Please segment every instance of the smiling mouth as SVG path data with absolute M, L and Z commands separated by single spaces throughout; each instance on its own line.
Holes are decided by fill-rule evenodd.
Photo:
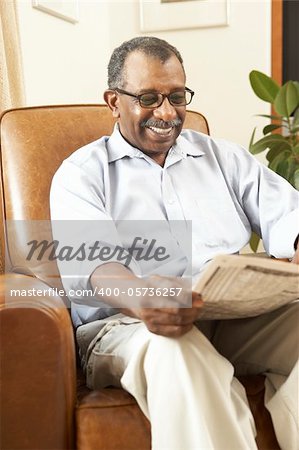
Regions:
M 141 126 L 149 130 L 152 136 L 158 136 L 161 138 L 168 138 L 172 137 L 175 132 L 176 128 L 181 126 L 182 124 L 182 120 L 178 118 L 175 118 L 177 119 L 167 121 L 150 119 L 146 120 L 144 120 L 141 124 Z
M 173 129 L 173 127 L 164 128 L 149 126 L 150 127 L 146 127 L 154 133 L 160 136 L 167 136 L 171 134 Z

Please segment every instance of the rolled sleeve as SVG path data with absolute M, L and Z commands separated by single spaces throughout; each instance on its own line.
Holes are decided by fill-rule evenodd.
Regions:
M 294 254 L 294 243 L 298 235 L 299 231 L 299 207 L 286 215 L 279 220 L 272 228 L 270 232 L 269 246 L 270 250 L 270 254 L 278 258 L 291 258 Z

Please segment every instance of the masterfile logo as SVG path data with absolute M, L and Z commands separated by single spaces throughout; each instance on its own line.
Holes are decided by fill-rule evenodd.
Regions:
M 85 261 L 83 260 L 93 261 L 97 260 L 103 262 L 115 261 L 129 265 L 133 256 L 136 261 L 149 261 L 153 259 L 156 261 L 164 261 L 171 257 L 164 246 L 157 246 L 157 239 L 148 240 L 141 237 L 135 237 L 132 243 L 127 249 L 118 245 L 101 245 L 101 242 L 97 240 L 92 245 L 88 245 L 84 242 L 80 244 L 78 248 L 68 245 L 61 245 L 58 240 L 49 241 L 45 240 L 39 241 L 35 239 L 27 243 L 30 249 L 25 259 L 29 261 L 34 257 L 39 261 L 43 259 L 47 251 L 49 251 L 48 258 L 51 261 L 55 260 L 64 261 L 71 261 L 75 259 L 78 261 Z

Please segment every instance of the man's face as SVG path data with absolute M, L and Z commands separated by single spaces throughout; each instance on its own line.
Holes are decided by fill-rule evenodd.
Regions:
M 133 146 L 137 148 L 155 160 L 160 164 L 163 164 L 168 151 L 172 147 L 181 131 L 185 117 L 186 106 L 173 107 L 166 97 L 161 106 L 154 109 L 147 109 L 140 106 L 138 99 L 122 94 L 106 91 L 105 95 L 105 99 L 111 108 L 115 117 L 117 117 L 121 133 L 126 140 Z M 163 63 L 158 59 L 137 51 L 130 54 L 127 58 L 124 69 L 124 77 L 125 83 L 121 88 L 131 93 L 138 95 L 147 92 L 155 92 L 165 94 L 185 89 L 185 75 L 181 64 L 175 55 L 171 56 L 168 60 Z M 109 102 L 109 94 L 112 101 L 113 108 Z M 171 121 L 177 122 L 176 126 Z

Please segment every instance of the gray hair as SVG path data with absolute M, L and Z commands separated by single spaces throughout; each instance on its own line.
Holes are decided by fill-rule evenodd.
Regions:
M 109 89 L 122 88 L 124 87 L 124 67 L 127 56 L 134 51 L 139 51 L 147 55 L 158 59 L 163 63 L 169 59 L 173 55 L 175 55 L 181 64 L 184 71 L 182 56 L 177 49 L 166 41 L 155 37 L 143 36 L 141 37 L 137 37 L 123 43 L 113 51 L 108 66 L 108 85 Z

